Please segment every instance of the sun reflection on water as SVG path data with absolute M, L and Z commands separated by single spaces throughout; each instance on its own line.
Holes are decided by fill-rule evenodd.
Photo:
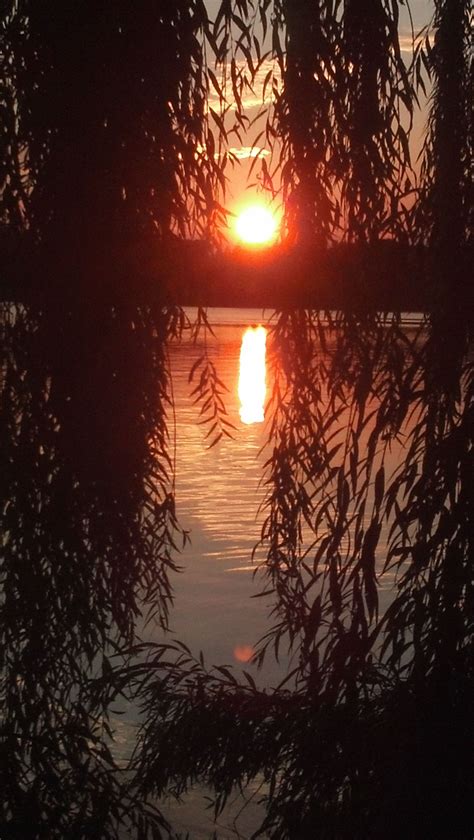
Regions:
M 263 326 L 253 327 L 249 327 L 243 335 L 240 356 L 239 380 L 238 385 L 238 394 L 240 401 L 240 417 L 243 423 L 248 424 L 264 422 L 264 408 L 266 392 L 266 330 Z
M 241 644 L 234 647 L 233 653 L 235 660 L 241 663 L 245 663 L 250 661 L 254 655 L 255 652 L 253 646 L 246 644 Z

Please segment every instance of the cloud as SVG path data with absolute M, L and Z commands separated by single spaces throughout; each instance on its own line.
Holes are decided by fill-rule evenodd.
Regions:
M 277 61 L 272 58 L 267 58 L 262 63 L 255 75 L 251 86 L 242 82 L 241 100 L 244 109 L 259 108 L 263 109 L 275 102 L 275 90 L 281 90 L 281 77 L 280 68 Z M 400 50 L 405 56 L 405 62 L 413 53 L 413 48 L 419 46 L 426 38 L 426 29 L 413 35 L 410 29 L 403 27 L 399 30 L 399 38 Z M 223 89 L 226 94 L 228 108 L 232 111 L 236 109 L 231 83 L 229 78 L 227 84 L 223 84 Z M 241 59 L 236 62 L 237 77 L 244 79 L 251 76 L 245 59 Z M 216 91 L 212 87 L 209 94 L 209 105 L 219 112 L 221 107 Z M 429 42 L 432 46 L 434 39 L 433 32 L 429 32 L 428 37 Z
M 414 47 L 417 47 L 425 41 L 426 33 L 413 35 L 411 33 L 403 32 L 399 32 L 399 38 L 400 48 L 401 52 L 412 54 Z M 429 33 L 428 40 L 431 46 L 433 45 L 434 41 L 433 33 Z
M 262 158 L 270 155 L 270 151 L 266 149 L 262 148 L 258 146 L 243 146 L 239 148 L 235 147 L 229 148 L 228 153 L 232 156 L 240 160 L 252 158 Z
M 251 86 L 248 84 L 242 84 L 242 90 L 241 95 L 243 108 L 246 109 L 257 107 L 267 106 L 274 100 L 273 85 L 279 83 L 280 79 L 279 69 L 276 61 L 267 58 L 261 65 L 256 73 Z M 243 79 L 250 76 L 246 61 L 243 59 L 236 62 L 237 75 Z M 227 96 L 227 101 L 232 110 L 236 108 L 231 84 L 228 82 L 226 87 L 223 86 Z M 220 103 L 216 92 L 212 88 L 209 97 L 209 103 L 211 107 L 219 109 Z

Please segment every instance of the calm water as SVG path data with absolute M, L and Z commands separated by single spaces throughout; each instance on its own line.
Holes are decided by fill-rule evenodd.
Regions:
M 183 572 L 172 577 L 176 602 L 171 614 L 171 637 L 184 641 L 196 656 L 202 651 L 207 665 L 232 665 L 237 674 L 241 668 L 250 671 L 259 685 L 277 685 L 287 672 L 284 658 L 279 664 L 269 659 L 260 672 L 248 661 L 238 662 L 250 655 L 254 644 L 270 625 L 264 601 L 251 597 L 261 590 L 260 577 L 253 575 L 261 557 L 252 558 L 252 552 L 259 538 L 262 518 L 257 511 L 265 493 L 262 484 L 263 446 L 265 438 L 265 423 L 246 425 L 240 420 L 238 392 L 239 360 L 242 336 L 248 325 L 268 322 L 269 314 L 259 310 L 215 310 L 208 311 L 216 337 L 207 336 L 207 349 L 227 390 L 225 401 L 228 418 L 236 426 L 232 439 L 224 438 L 211 450 L 206 439 L 207 427 L 200 424 L 200 407 L 193 404 L 188 376 L 193 364 L 203 352 L 203 339 L 171 345 L 170 354 L 175 405 L 176 443 L 176 491 L 178 516 L 182 527 L 189 532 L 190 540 L 178 559 Z M 171 800 L 160 804 L 176 831 L 189 832 L 191 840 L 209 840 L 216 830 L 219 840 L 249 837 L 262 819 L 263 811 L 258 804 L 259 786 L 257 782 L 247 790 L 248 804 L 242 812 L 243 798 L 237 794 L 215 826 L 207 809 L 206 790 L 197 786 L 178 806 Z M 118 752 L 128 755 L 136 735 L 136 711 L 132 708 L 117 723 Z M 158 631 L 148 627 L 145 634 L 156 640 L 163 640 Z M 240 833 L 235 833 L 235 819 Z
M 250 324 L 267 324 L 271 313 L 258 310 L 209 310 L 209 316 L 216 336 L 207 336 L 207 350 L 227 388 L 225 401 L 229 419 L 236 427 L 232 439 L 224 438 L 210 450 L 206 439 L 207 427 L 200 424 L 200 407 L 193 404 L 188 376 L 193 364 L 203 352 L 203 337 L 196 344 L 190 340 L 171 345 L 170 353 L 175 405 L 176 449 L 176 494 L 180 523 L 190 533 L 190 541 L 178 559 L 183 571 L 174 577 L 175 605 L 171 615 L 171 636 L 183 640 L 197 656 L 201 650 L 207 664 L 232 665 L 236 671 L 243 667 L 251 672 L 258 684 L 265 686 L 277 685 L 284 676 L 289 663 L 284 659 L 278 664 L 269 658 L 260 672 L 251 663 L 239 661 L 248 658 L 257 640 L 271 626 L 268 614 L 272 603 L 252 597 L 263 588 L 260 575 L 253 574 L 263 556 L 257 555 L 252 561 L 252 552 L 259 538 L 263 515 L 258 509 L 265 494 L 262 483 L 264 455 L 261 451 L 266 439 L 265 423 L 246 425 L 240 420 L 238 395 L 239 357 L 243 333 Z M 183 806 L 165 805 L 165 810 L 177 830 L 190 833 L 191 840 L 208 840 L 216 829 L 205 809 L 205 791 L 198 787 L 187 796 Z M 258 784 L 248 792 L 251 803 L 238 818 L 239 835 L 234 832 L 233 821 L 242 808 L 242 799 L 238 796 L 222 817 L 218 830 L 218 840 L 239 836 L 245 838 L 257 827 L 261 810 L 258 805 Z M 122 722 L 119 737 L 126 751 L 134 736 L 133 709 L 128 722 Z M 379 593 L 382 611 L 389 597 L 393 578 L 385 575 Z M 397 464 L 398 452 L 391 451 L 385 461 L 388 472 Z M 148 629 L 148 636 L 159 638 L 156 630 Z M 379 564 L 384 559 L 379 548 Z
M 207 427 L 199 424 L 199 406 L 194 405 L 190 394 L 194 386 L 188 383 L 189 370 L 203 351 L 203 343 L 184 342 L 170 348 L 176 410 L 176 461 L 178 514 L 183 527 L 190 532 L 191 541 L 179 559 L 184 573 L 174 578 L 176 598 L 171 624 L 176 636 L 186 642 L 195 654 L 202 650 L 208 664 L 232 664 L 237 667 L 244 648 L 249 650 L 270 625 L 267 614 L 271 606 L 270 601 L 252 598 L 264 585 L 260 573 L 253 574 L 264 556 L 257 553 L 252 563 L 252 552 L 259 538 L 263 515 L 258 509 L 264 497 L 263 470 L 266 423 L 246 425 L 240 420 L 238 395 L 239 357 L 243 333 L 250 324 L 268 324 L 271 312 L 259 310 L 209 309 L 210 322 L 215 326 L 215 337 L 207 337 L 208 352 L 228 390 L 225 400 L 229 418 L 236 428 L 233 439 L 224 438 L 211 450 L 206 439 Z M 260 684 L 275 685 L 283 678 L 285 662 L 278 664 L 268 660 L 256 675 L 253 666 L 245 663 Z M 380 588 L 381 608 L 385 607 L 393 580 L 392 575 L 384 575 Z M 384 462 L 388 474 L 396 467 L 399 454 L 396 447 L 385 455 Z M 381 540 L 378 559 L 381 565 L 384 559 Z M 341 418 L 341 435 L 344 436 L 344 418 Z M 267 368 L 267 388 L 271 385 Z
M 212 322 L 216 324 L 215 338 L 208 337 L 208 353 L 215 363 L 220 377 L 228 389 L 225 399 L 229 419 L 235 427 L 232 439 L 224 438 L 211 450 L 206 439 L 207 427 L 199 424 L 199 406 L 193 405 L 188 377 L 190 367 L 203 351 L 202 344 L 185 343 L 171 348 L 171 361 L 175 394 L 177 451 L 176 456 L 178 515 L 183 527 L 190 532 L 191 540 L 179 559 L 185 572 L 175 578 L 176 601 L 171 623 L 177 635 L 197 653 L 202 650 L 209 664 L 238 664 L 268 626 L 265 604 L 251 597 L 261 588 L 259 577 L 254 575 L 259 556 L 252 562 L 252 552 L 259 538 L 262 519 L 259 508 L 264 496 L 262 481 L 263 456 L 261 450 L 265 440 L 265 423 L 246 425 L 240 420 L 238 395 L 239 357 L 243 332 L 248 324 L 265 322 L 264 312 L 249 310 L 218 310 L 211 313 Z M 273 683 L 282 679 L 282 671 L 273 663 L 268 663 L 259 681 Z

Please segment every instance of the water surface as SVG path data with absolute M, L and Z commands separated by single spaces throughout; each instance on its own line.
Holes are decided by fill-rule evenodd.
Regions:
M 171 614 L 172 636 L 184 641 L 196 656 L 202 651 L 207 665 L 232 665 L 237 671 L 244 666 L 261 686 L 275 686 L 284 678 L 289 662 L 285 655 L 278 664 L 270 656 L 259 673 L 247 660 L 257 641 L 270 627 L 271 600 L 253 597 L 264 587 L 261 573 L 254 574 L 264 558 L 261 551 L 253 552 L 259 539 L 264 513 L 261 508 L 265 493 L 263 468 L 267 433 L 266 423 L 245 424 L 241 421 L 238 398 L 239 358 L 243 333 L 248 326 L 267 323 L 271 313 L 258 310 L 219 309 L 208 312 L 215 334 L 201 335 L 196 342 L 189 338 L 169 346 L 175 409 L 170 421 L 175 431 L 176 488 L 177 512 L 182 527 L 189 532 L 190 539 L 178 559 L 183 573 L 173 576 L 175 604 Z M 188 381 L 190 369 L 205 351 L 215 364 L 220 378 L 226 386 L 225 403 L 228 418 L 235 428 L 231 437 L 223 437 L 216 446 L 209 448 L 208 425 L 202 423 L 200 408 L 191 395 L 194 385 Z M 213 833 L 211 816 L 205 812 L 205 790 L 199 786 L 188 795 L 183 806 L 164 808 L 175 826 L 183 831 L 189 831 L 192 840 L 207 840 Z M 248 792 L 253 801 L 238 822 L 242 837 L 249 836 L 263 815 L 257 804 L 258 783 Z M 242 807 L 242 800 L 238 797 L 224 814 L 217 835 L 220 840 L 236 837 L 231 823 Z M 382 612 L 390 598 L 394 575 L 386 573 L 380 581 L 379 595 Z M 388 474 L 395 469 L 403 444 L 402 440 L 385 453 L 384 462 Z M 382 539 L 377 550 L 376 562 L 381 570 L 385 559 Z M 344 436 L 344 417 L 340 417 L 341 433 Z M 156 630 L 150 630 L 152 638 L 161 638 Z M 407 326 L 416 325 L 416 319 L 410 318 Z
M 235 310 L 212 310 L 209 314 L 216 336 L 206 336 L 207 351 L 227 389 L 224 399 L 228 418 L 235 428 L 231 437 L 223 437 L 216 446 L 209 448 L 208 425 L 201 423 L 200 408 L 190 395 L 194 386 L 188 382 L 189 370 L 204 350 L 203 337 L 196 343 L 190 340 L 171 347 L 170 351 L 176 411 L 176 491 L 178 516 L 181 524 L 190 533 L 190 541 L 179 558 L 184 573 L 174 578 L 176 599 L 171 621 L 174 632 L 196 653 L 202 650 L 208 663 L 237 665 L 269 626 L 265 602 L 252 598 L 262 587 L 260 576 L 255 574 L 259 562 L 263 559 L 261 552 L 253 553 L 260 536 L 263 514 L 260 508 L 265 492 L 263 481 L 264 445 L 266 438 L 265 423 L 246 424 L 240 419 L 238 394 L 239 360 L 243 332 L 248 325 L 265 323 L 267 316 L 260 310 Z M 281 667 L 269 661 L 258 680 L 274 684 L 282 678 Z

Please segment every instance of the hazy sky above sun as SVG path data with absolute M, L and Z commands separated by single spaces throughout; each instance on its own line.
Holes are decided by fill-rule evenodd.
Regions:
M 250 200 L 259 198 L 255 187 L 248 188 L 248 182 L 255 182 L 259 167 L 255 166 L 249 179 L 251 166 L 255 157 L 266 159 L 267 166 L 271 169 L 272 162 L 269 150 L 265 146 L 263 137 L 253 146 L 255 138 L 264 127 L 263 119 L 238 141 L 235 137 L 229 139 L 229 150 L 236 163 L 227 169 L 228 183 L 228 194 L 226 198 L 226 206 L 234 212 L 239 212 Z M 412 51 L 412 30 L 416 34 L 431 21 L 434 9 L 433 0 L 410 0 L 411 19 L 406 5 L 399 5 L 399 22 L 400 44 L 408 64 Z M 247 114 L 252 120 L 262 108 L 262 97 L 264 81 L 268 72 L 273 66 L 271 60 L 263 63 L 258 73 L 253 91 L 247 91 L 244 100 Z M 426 121 L 426 109 L 421 102 L 421 109 L 415 114 L 412 135 L 412 157 L 414 161 L 418 154 Z M 205 0 L 211 20 L 215 16 L 220 5 L 220 0 Z M 210 97 L 210 105 L 219 111 L 218 99 L 216 95 Z M 266 88 L 266 105 L 270 104 L 271 90 L 271 83 Z M 255 34 L 257 38 L 262 34 L 258 19 L 255 25 Z M 230 125 L 229 117 L 225 124 Z
M 416 29 L 422 28 L 431 18 L 433 11 L 433 0 L 410 0 L 409 4 L 411 11 L 415 28 Z M 409 32 L 410 26 L 410 20 L 406 5 L 400 5 L 400 28 L 402 32 L 405 27 Z M 215 16 L 220 5 L 221 0 L 205 0 L 205 4 L 208 10 L 211 18 Z

